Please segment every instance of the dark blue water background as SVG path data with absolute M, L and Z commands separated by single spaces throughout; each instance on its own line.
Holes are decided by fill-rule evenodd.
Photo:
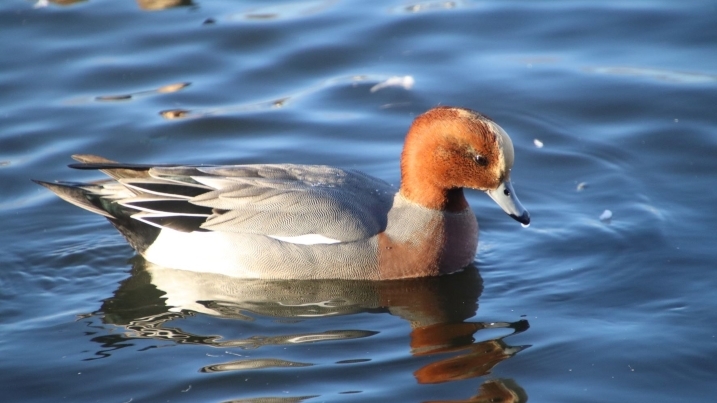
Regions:
M 488 1 L 386 2 L 340 1 L 277 2 L 104 0 L 36 2 L 5 0 L 0 3 L 0 391 L 7 402 L 255 402 L 392 401 L 608 402 L 713 402 L 717 393 L 717 211 L 717 2 L 637 1 Z M 99 180 L 98 173 L 66 169 L 70 153 L 92 153 L 127 162 L 186 163 L 319 163 L 359 169 L 396 184 L 399 177 L 398 159 L 405 131 L 414 116 L 437 104 L 471 107 L 492 116 L 512 137 L 517 154 L 513 177 L 516 190 L 534 221 L 524 230 L 478 191 L 467 196 L 482 226 L 476 266 L 452 277 L 398 282 L 254 282 L 191 274 L 146 265 L 104 219 L 68 205 L 28 179 Z M 414 85 L 374 87 L 396 76 Z M 613 218 L 599 219 L 609 209 Z

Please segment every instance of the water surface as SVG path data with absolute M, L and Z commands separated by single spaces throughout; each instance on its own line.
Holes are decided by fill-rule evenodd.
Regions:
M 281 2 L 179 1 L 8 1 L 0 3 L 0 212 L 0 385 L 5 401 L 140 402 L 363 401 L 586 402 L 710 402 L 717 391 L 717 327 L 715 254 L 717 145 L 717 4 L 713 2 L 497 1 L 384 2 L 334 1 Z M 283 162 L 326 164 L 359 169 L 397 185 L 398 159 L 406 129 L 416 115 L 437 104 L 470 107 L 491 116 L 511 135 L 517 152 L 512 182 L 534 222 L 524 230 L 480 192 L 467 194 L 482 227 L 475 265 L 454 276 L 393 282 L 260 282 L 205 276 L 148 265 L 106 221 L 61 201 L 28 179 L 99 180 L 98 173 L 66 169 L 72 153 L 92 153 L 127 162 L 234 164 Z

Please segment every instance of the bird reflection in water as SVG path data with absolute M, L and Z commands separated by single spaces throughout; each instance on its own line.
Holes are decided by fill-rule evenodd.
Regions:
M 104 301 L 100 311 L 85 316 L 101 318 L 104 324 L 122 327 L 123 333 L 109 332 L 92 339 L 103 346 L 92 359 L 109 358 L 115 350 L 132 346 L 131 340 L 151 339 L 179 344 L 205 345 L 225 349 L 256 349 L 264 346 L 291 345 L 375 337 L 380 332 L 363 329 L 338 329 L 304 333 L 273 335 L 253 335 L 246 338 L 232 339 L 213 334 L 201 335 L 183 330 L 178 324 L 183 319 L 203 315 L 252 322 L 257 316 L 281 319 L 282 322 L 367 313 L 394 315 L 410 322 L 410 354 L 423 363 L 429 356 L 432 360 L 414 371 L 413 375 L 419 384 L 434 384 L 485 376 L 498 364 L 527 347 L 507 345 L 505 338 L 529 329 L 528 321 L 506 322 L 475 322 L 467 320 L 475 316 L 483 282 L 474 266 L 449 276 L 389 281 L 309 280 L 305 281 L 237 279 L 216 274 L 191 272 L 158 267 L 137 256 L 133 262 L 132 275 L 121 283 L 114 296 Z M 290 361 L 280 358 L 251 358 L 236 353 L 242 359 L 215 363 L 199 368 L 200 372 L 251 371 L 267 368 L 297 368 L 317 365 L 311 362 Z M 528 398 L 520 386 L 511 379 L 493 379 L 483 383 L 475 395 L 464 402 L 524 402 Z M 499 329 L 503 335 L 496 338 L 480 337 L 481 330 Z

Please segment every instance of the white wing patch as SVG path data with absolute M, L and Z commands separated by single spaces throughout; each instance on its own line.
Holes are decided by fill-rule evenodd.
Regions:
M 340 240 L 332 239 L 319 234 L 305 234 L 298 236 L 285 236 L 267 235 L 270 237 L 281 241 L 290 243 L 306 245 L 325 244 L 329 244 L 340 243 Z
M 212 176 L 191 176 L 192 179 L 204 185 L 218 190 L 238 184 L 240 182 L 237 180 L 232 180 L 229 178 L 224 178 Z

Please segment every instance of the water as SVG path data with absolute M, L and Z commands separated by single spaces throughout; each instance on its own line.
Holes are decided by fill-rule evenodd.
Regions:
M 711 402 L 717 392 L 717 328 L 715 255 L 717 144 L 717 5 L 713 2 L 496 2 L 284 2 L 182 1 L 179 7 L 162 9 L 162 2 L 138 1 L 31 2 L 10 0 L 0 3 L 0 293 L 0 389 L 6 402 L 158 402 L 337 401 L 469 401 L 594 402 Z M 414 116 L 437 104 L 472 107 L 492 117 L 511 134 L 516 150 L 513 184 L 534 222 L 524 230 L 478 191 L 467 195 L 482 227 L 476 266 L 453 276 L 397 282 L 247 282 L 147 266 L 105 220 L 64 203 L 28 179 L 94 180 L 97 173 L 66 169 L 70 153 L 92 153 L 127 162 L 222 163 L 286 162 L 327 164 L 359 169 L 396 184 L 403 134 Z M 394 76 L 414 85 L 374 87 Z

